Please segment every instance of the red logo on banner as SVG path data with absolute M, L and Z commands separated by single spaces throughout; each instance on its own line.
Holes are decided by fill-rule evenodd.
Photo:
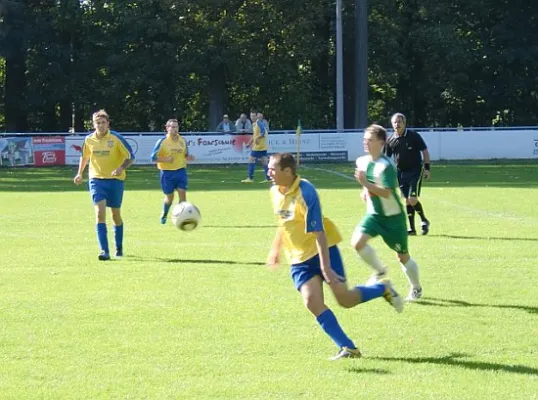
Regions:
M 54 137 L 33 137 L 33 142 L 35 165 L 38 166 L 65 165 L 65 137 L 56 136 Z
M 248 143 L 251 137 L 250 135 L 236 135 L 238 136 L 234 136 L 235 141 L 234 139 L 233 147 L 237 152 L 241 153 L 243 149 L 243 145 Z

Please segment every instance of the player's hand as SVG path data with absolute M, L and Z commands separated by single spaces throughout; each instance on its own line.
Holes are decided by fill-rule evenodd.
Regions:
M 430 170 L 424 170 L 424 177 L 426 180 L 430 179 L 431 174 Z
M 338 281 L 338 277 L 334 271 L 331 267 L 322 267 L 321 270 L 324 278 L 328 285 L 329 284 L 330 286 L 330 284 Z
M 250 148 L 252 145 L 252 140 L 250 140 L 246 145 L 247 148 Z
M 275 270 L 279 267 L 279 254 L 274 252 L 270 252 L 272 253 L 269 253 L 266 263 L 266 264 L 269 269 L 274 271 Z
M 121 167 L 118 168 L 112 171 L 111 175 L 113 176 L 117 176 L 121 175 L 122 171 L 123 173 L 123 168 Z
M 369 191 L 365 188 L 364 187 L 360 194 L 360 198 L 364 201 L 366 201 L 369 195 L 368 192 Z
M 356 169 L 354 174 L 355 178 L 361 185 L 365 186 L 365 185 L 367 182 L 366 172 L 358 169 Z
M 77 185 L 81 184 L 83 182 L 83 178 L 81 174 L 77 174 L 74 179 L 74 183 Z
M 185 158 L 189 161 L 194 161 L 195 159 L 195 157 L 193 155 L 189 155 Z

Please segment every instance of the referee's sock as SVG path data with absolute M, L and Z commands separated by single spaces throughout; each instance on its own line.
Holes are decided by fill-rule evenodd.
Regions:
M 410 230 L 415 231 L 415 207 L 409 204 L 407 206 L 407 215 L 409 220 Z
M 421 204 L 418 200 L 414 207 L 414 210 L 418 213 L 420 217 L 422 222 L 428 221 L 427 220 L 427 218 L 425 216 L 422 205 Z

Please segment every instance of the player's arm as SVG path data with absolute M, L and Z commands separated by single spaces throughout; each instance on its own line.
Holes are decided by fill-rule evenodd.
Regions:
M 307 209 L 305 220 L 306 233 L 313 233 L 316 237 L 316 245 L 320 261 L 320 269 L 327 283 L 329 284 L 337 279 L 337 276 L 331 267 L 329 254 L 328 243 L 324 229 L 320 201 L 317 193 L 313 186 L 306 186 L 302 188 L 302 193 Z
M 189 153 L 189 150 L 187 145 L 185 141 L 185 159 L 188 161 L 194 161 L 195 159 L 195 157 Z
M 160 138 L 156 143 L 152 151 L 151 157 L 150 157 L 153 162 L 165 163 L 169 163 L 173 162 L 173 157 L 171 156 L 163 156 L 162 151 L 162 144 L 164 140 L 164 138 Z
M 112 171 L 112 176 L 118 176 L 125 170 L 131 166 L 135 161 L 135 156 L 131 146 L 128 143 L 122 136 L 116 133 L 116 138 L 119 142 L 117 147 L 118 157 L 123 160 L 119 167 Z
M 82 155 L 79 160 L 79 164 L 77 173 L 74 179 L 74 183 L 78 185 L 82 183 L 83 179 L 83 173 L 89 161 L 89 157 L 84 157 L 86 156 Z
M 82 145 L 81 154 L 81 156 L 79 160 L 79 165 L 77 173 L 74 179 L 74 183 L 78 185 L 82 183 L 83 181 L 83 173 L 90 160 L 91 152 L 89 148 L 86 144 L 86 139 L 85 139 Z
M 331 266 L 327 239 L 326 235 L 324 231 L 315 231 L 316 240 L 316 244 L 320 261 L 320 268 L 325 279 L 328 284 L 338 281 L 338 278 Z
M 431 174 L 430 170 L 430 166 L 431 158 L 426 144 L 422 137 L 418 133 L 418 139 L 419 145 L 418 147 L 422 153 L 422 155 L 424 166 L 424 178 L 429 179 Z
M 392 194 L 392 189 L 377 185 L 372 183 L 368 181 L 366 176 L 366 172 L 362 170 L 356 169 L 355 173 L 355 177 L 358 182 L 362 185 L 364 189 L 368 190 L 368 193 L 385 198 L 387 198 Z
M 282 245 L 283 231 L 281 227 L 278 227 L 274 238 L 271 247 L 269 254 L 267 258 L 266 265 L 271 269 L 277 269 L 279 265 L 280 261 L 280 256 Z

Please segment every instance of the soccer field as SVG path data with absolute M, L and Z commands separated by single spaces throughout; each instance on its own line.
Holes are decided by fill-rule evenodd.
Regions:
M 432 225 L 429 236 L 410 237 L 410 252 L 420 266 L 425 297 L 398 314 L 381 299 L 350 309 L 339 308 L 328 290 L 326 299 L 344 329 L 364 353 L 363 359 L 327 361 L 338 350 L 303 305 L 291 281 L 287 264 L 274 273 L 263 266 L 276 228 L 266 185 L 237 183 L 246 176 L 246 166 L 190 167 L 188 199 L 202 210 L 202 225 L 190 234 L 159 224 L 162 199 L 155 167 L 132 167 L 128 172 L 123 207 L 125 226 L 124 259 L 99 262 L 93 209 L 86 185 L 73 185 L 74 168 L 0 169 L 0 250 L 0 399 L 475 399 L 538 399 L 538 163 L 508 161 L 499 163 L 450 163 L 433 165 L 431 181 L 425 182 L 421 199 Z M 351 164 L 301 167 L 299 172 L 318 187 L 325 215 L 334 220 L 345 239 L 340 246 L 350 284 L 364 283 L 372 271 L 349 248 L 349 237 L 364 211 Z M 390 268 L 390 276 L 402 294 L 407 294 L 408 283 L 395 258 L 379 238 L 370 242 Z M 108 213 L 109 240 L 112 244 L 111 218 Z M 257 181 L 263 178 L 258 166 Z

